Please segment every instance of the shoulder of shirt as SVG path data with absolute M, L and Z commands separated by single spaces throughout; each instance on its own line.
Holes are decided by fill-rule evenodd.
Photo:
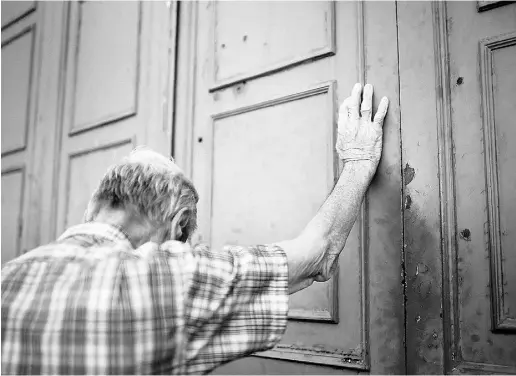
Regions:
M 236 254 L 250 252 L 275 252 L 282 251 L 282 248 L 274 244 L 263 244 L 247 246 L 237 245 L 225 245 L 219 248 L 212 248 L 208 245 L 204 243 L 200 243 L 193 245 L 176 241 L 167 241 L 159 246 L 159 250 L 173 254 L 179 254 L 187 252 L 202 253 L 229 253 Z
M 89 247 L 84 247 L 78 244 L 72 244 L 68 242 L 59 241 L 55 241 L 32 249 L 5 264 L 4 266 L 17 264 L 40 260 L 41 261 L 45 261 L 67 259 L 71 258 L 76 259 L 86 259 L 94 261 L 102 260 L 112 256 L 116 256 L 127 255 L 130 259 L 132 251 L 122 244 L 113 243 L 104 245 L 100 244 Z

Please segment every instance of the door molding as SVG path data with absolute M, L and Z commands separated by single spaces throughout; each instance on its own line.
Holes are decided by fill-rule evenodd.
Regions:
M 455 210 L 455 182 L 452 122 L 451 116 L 450 77 L 448 54 L 448 33 L 446 19 L 446 4 L 442 2 L 432 2 L 432 9 L 434 36 L 435 73 L 437 123 L 438 162 L 439 180 L 440 208 L 441 216 L 440 224 L 443 279 L 442 309 L 443 313 L 444 367 L 445 372 L 451 370 L 453 364 L 457 359 L 459 353 L 457 341 L 459 337 L 458 324 L 457 246 L 456 232 L 457 228 Z

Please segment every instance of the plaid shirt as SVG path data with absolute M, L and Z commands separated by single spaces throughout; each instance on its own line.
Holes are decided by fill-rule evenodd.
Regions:
M 187 244 L 171 241 L 160 245 L 148 243 L 135 250 L 124 235 L 112 226 L 99 223 L 87 223 L 70 228 L 56 242 L 35 249 L 6 264 L 1 272 L 1 312 L 2 374 L 192 374 L 207 373 L 223 363 L 275 346 L 286 329 L 288 305 L 288 273 L 286 256 L 278 246 L 226 247 L 221 251 L 212 251 L 205 247 L 190 248 Z

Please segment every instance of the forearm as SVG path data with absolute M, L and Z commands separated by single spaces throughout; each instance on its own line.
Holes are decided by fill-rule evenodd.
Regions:
M 317 239 L 322 249 L 317 249 L 318 257 L 314 265 L 317 275 L 316 280 L 326 280 L 330 278 L 333 271 L 332 266 L 336 266 L 337 260 L 345 245 L 348 236 L 357 218 L 362 202 L 375 170 L 369 161 L 357 161 L 346 163 L 334 189 L 316 215 L 305 228 L 303 236 L 311 237 Z
M 344 247 L 346 240 L 358 214 L 365 193 L 374 173 L 370 162 L 350 162 L 346 163 L 335 187 L 316 215 L 296 239 L 277 244 L 285 250 L 289 263 L 289 278 L 290 294 L 310 286 L 314 281 L 324 281 L 329 279 L 333 271 L 331 265 L 336 265 L 337 258 Z
M 339 109 L 338 134 L 336 149 L 340 159 L 344 162 L 344 168 L 334 189 L 317 214 L 297 238 L 278 244 L 284 249 L 288 259 L 289 271 L 290 294 L 309 286 L 315 281 L 323 282 L 329 279 L 337 265 L 338 258 L 357 217 L 363 198 L 381 157 L 383 130 L 383 124 L 388 106 L 388 99 L 383 97 L 379 105 L 378 110 L 372 120 L 372 103 L 373 87 L 369 84 L 364 87 L 363 98 L 361 84 L 355 84 L 350 97 L 346 98 Z

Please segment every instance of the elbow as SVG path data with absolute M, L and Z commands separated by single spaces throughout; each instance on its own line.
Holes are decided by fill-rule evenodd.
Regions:
M 277 244 L 285 250 L 289 265 L 289 293 L 293 293 L 309 287 L 315 281 L 321 281 L 326 275 L 327 261 L 331 244 L 328 238 L 323 235 L 313 231 L 304 231 L 299 236 L 289 241 L 282 242 Z
M 301 234 L 300 239 L 305 245 L 308 251 L 307 254 L 309 258 L 309 263 L 312 267 L 311 268 L 310 276 L 313 277 L 320 275 L 324 268 L 325 261 L 328 255 L 331 248 L 331 243 L 329 237 L 321 232 L 317 231 L 305 231 Z
M 339 255 L 344 247 L 345 241 L 343 245 L 338 241 L 332 241 L 331 237 L 323 233 L 315 231 L 305 231 L 302 235 L 303 240 L 311 251 L 311 259 L 310 278 L 317 282 L 324 282 L 330 279 L 334 274 L 338 266 Z

